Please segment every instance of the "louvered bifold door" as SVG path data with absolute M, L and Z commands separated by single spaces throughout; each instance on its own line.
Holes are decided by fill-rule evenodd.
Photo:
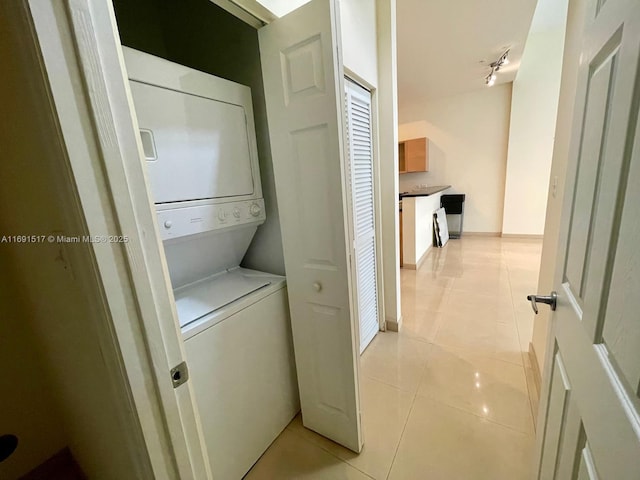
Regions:
M 357 284 L 360 333 L 360 352 L 363 352 L 379 330 L 379 315 L 374 203 L 374 169 L 372 139 L 371 93 L 353 82 L 346 80 L 345 85 L 347 120 L 349 182 L 351 189 L 350 193 L 353 211 L 354 258 Z

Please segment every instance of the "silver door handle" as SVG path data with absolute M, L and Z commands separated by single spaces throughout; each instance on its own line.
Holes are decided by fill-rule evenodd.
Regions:
M 529 295 L 528 294 L 527 298 L 531 303 L 532 308 L 536 315 L 538 311 L 537 303 L 543 303 L 549 305 L 552 311 L 555 311 L 557 306 L 557 293 L 553 290 L 549 296 Z

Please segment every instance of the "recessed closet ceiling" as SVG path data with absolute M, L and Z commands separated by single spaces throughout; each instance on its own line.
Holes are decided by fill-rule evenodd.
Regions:
M 518 68 L 536 5 L 537 0 L 422 0 L 397 0 L 398 82 L 399 108 L 419 100 L 444 97 L 486 87 L 484 77 L 491 71 L 485 66 L 496 59 L 508 48 L 512 49 L 509 56 L 510 64 L 501 69 L 495 84 L 513 81 Z
M 311 0 L 257 0 L 258 2 L 278 17 L 281 17 L 294 10 L 302 5 L 306 3 Z

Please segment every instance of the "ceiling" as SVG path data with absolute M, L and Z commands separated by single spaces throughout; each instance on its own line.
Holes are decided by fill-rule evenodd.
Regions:
M 507 49 L 511 49 L 509 57 L 510 63 L 501 70 L 496 81 L 496 85 L 513 81 L 518 68 L 536 5 L 536 0 L 397 0 L 398 84 L 399 108 L 415 101 L 449 96 L 486 87 L 484 79 L 490 70 L 486 65 L 494 61 Z
M 306 3 L 311 0 L 257 0 L 258 2 L 278 17 L 281 17 L 294 10 L 302 5 Z

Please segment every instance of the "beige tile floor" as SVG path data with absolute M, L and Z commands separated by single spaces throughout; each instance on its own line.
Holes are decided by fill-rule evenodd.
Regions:
M 445 248 L 432 251 L 419 271 L 401 271 L 403 324 L 401 332 L 379 333 L 361 358 L 361 391 L 365 445 L 361 454 L 357 455 L 304 428 L 299 416 L 288 426 L 247 475 L 246 479 L 343 479 L 516 480 L 529 478 L 534 437 L 534 413 L 536 406 L 527 351 L 533 328 L 533 315 L 525 297 L 536 290 L 542 241 L 476 237 L 451 241 Z

